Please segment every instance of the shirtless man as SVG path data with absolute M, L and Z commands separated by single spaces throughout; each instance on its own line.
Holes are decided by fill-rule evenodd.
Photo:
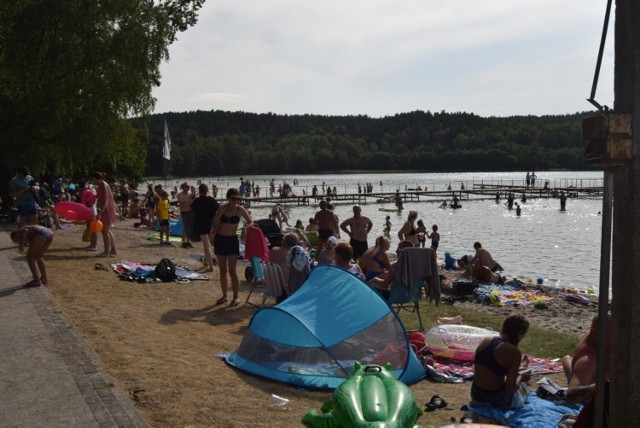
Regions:
M 598 315 L 593 318 L 588 334 L 584 335 L 580 342 L 575 349 L 573 357 L 567 357 L 563 358 L 563 366 L 570 364 L 570 369 L 564 368 L 569 382 L 566 398 L 570 404 L 583 403 L 589 401 L 595 392 L 596 383 L 596 377 L 598 334 Z M 607 323 L 608 330 L 607 341 L 610 342 L 610 328 L 611 324 L 610 317 Z M 605 376 L 608 380 L 609 375 L 607 366 Z M 610 349 L 610 343 L 607 343 L 607 349 Z
M 327 202 L 323 199 L 319 204 L 320 210 L 315 214 L 314 219 L 318 226 L 319 239 L 316 254 L 320 254 L 329 237 L 333 235 L 333 231 L 338 229 L 338 225 L 334 213 L 327 209 Z
M 180 210 L 180 214 L 183 222 L 182 237 L 182 241 L 181 248 L 193 248 L 192 244 L 188 239 L 186 232 L 188 227 L 186 223 L 190 220 L 188 214 L 191 210 L 191 204 L 195 196 L 195 192 L 192 192 L 188 183 L 184 182 L 181 186 L 181 192 L 177 196 L 177 198 Z
M 487 250 L 483 248 L 480 242 L 474 242 L 474 248 L 476 251 L 475 255 L 471 262 L 472 267 L 474 262 L 478 261 L 482 266 L 486 266 L 493 272 L 500 271 L 504 270 L 501 265 L 494 260 L 491 255 Z
M 570 379 L 565 401 L 570 404 L 586 403 L 575 421 L 574 427 L 585 427 L 594 426 L 594 400 L 596 391 L 597 369 L 598 339 L 598 315 L 593 320 L 589 331 L 577 346 L 572 359 L 569 357 L 571 365 L 570 373 L 565 372 Z M 604 408 L 604 427 L 608 427 L 609 396 L 609 374 L 610 356 L 606 351 L 605 373 Z M 610 350 L 611 320 L 609 314 L 607 322 L 606 349 Z M 563 357 L 563 367 L 567 361 Z
M 360 257 L 367 251 L 368 247 L 367 237 L 373 225 L 369 218 L 361 215 L 361 207 L 358 205 L 353 205 L 353 217 L 347 219 L 340 224 L 340 229 L 346 233 L 350 238 L 350 244 L 353 250 L 353 259 L 357 262 Z

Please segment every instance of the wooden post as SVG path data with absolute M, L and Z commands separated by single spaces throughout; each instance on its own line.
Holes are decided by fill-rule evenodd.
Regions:
M 640 308 L 640 225 L 636 213 L 640 212 L 640 192 L 636 191 L 640 183 L 640 5 L 637 0 L 616 0 L 615 15 L 615 67 L 614 88 L 615 92 L 614 111 L 631 114 L 633 121 L 633 159 L 627 166 L 619 167 L 615 170 L 612 254 L 612 341 L 610 363 L 611 377 L 610 414 L 609 427 L 625 427 L 640 426 L 640 412 L 636 411 L 640 398 Z

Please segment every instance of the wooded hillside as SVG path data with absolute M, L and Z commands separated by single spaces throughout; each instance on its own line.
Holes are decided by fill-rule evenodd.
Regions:
M 333 171 L 378 170 L 455 171 L 498 171 L 564 169 L 581 170 L 591 168 L 582 161 L 585 143 L 581 136 L 581 122 L 590 112 L 558 116 L 481 117 L 470 113 L 436 113 L 417 111 L 387 117 L 254 114 L 244 112 L 196 111 L 153 115 L 147 119 L 151 138 L 147 143 L 147 176 L 159 176 L 163 174 L 162 151 L 164 119 L 168 122 L 172 143 L 171 160 L 166 164 L 169 176 L 203 176 L 237 174 L 315 173 Z M 148 124 L 140 119 L 134 121 L 134 126 L 143 127 Z

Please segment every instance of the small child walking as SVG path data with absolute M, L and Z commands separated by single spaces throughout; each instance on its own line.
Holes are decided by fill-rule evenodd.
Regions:
M 421 219 L 417 221 L 416 235 L 417 233 L 418 245 L 419 247 L 424 248 L 426 239 L 425 235 L 427 234 L 427 230 L 425 224 L 424 226 L 424 222 Z
M 438 232 L 438 226 L 434 224 L 433 226 L 432 224 L 432 233 L 426 232 L 427 238 L 431 239 L 432 243 L 431 244 L 431 249 L 435 252 L 437 252 L 437 249 L 439 245 L 440 237 L 439 233 Z
M 54 233 L 49 229 L 39 225 L 29 225 L 19 230 L 11 232 L 11 240 L 15 243 L 19 244 L 21 248 L 28 243 L 29 246 L 26 257 L 33 279 L 22 286 L 26 288 L 31 287 L 40 287 L 43 283 L 46 287 L 48 279 L 44 262 L 43 257 L 50 245 L 54 237 Z M 40 276 L 38 276 L 38 268 L 40 271 Z
M 170 234 L 169 209 L 169 195 L 166 190 L 162 190 L 160 194 L 161 199 L 158 203 L 157 208 L 157 216 L 160 223 L 160 244 L 171 245 L 169 239 Z M 166 234 L 166 242 L 162 239 Z
M 390 216 L 386 216 L 386 217 L 383 230 L 383 234 L 387 236 L 391 233 L 390 232 L 392 225 L 390 221 Z

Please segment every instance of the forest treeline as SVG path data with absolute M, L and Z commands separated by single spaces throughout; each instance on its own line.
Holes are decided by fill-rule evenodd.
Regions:
M 147 176 L 161 176 L 165 174 L 162 155 L 164 120 L 168 125 L 172 143 L 171 160 L 166 162 L 166 173 L 170 176 L 201 176 L 247 174 L 296 174 L 361 170 L 378 171 L 404 170 L 425 171 L 493 171 L 567 169 L 580 170 L 593 168 L 582 160 L 585 143 L 581 134 L 582 119 L 594 113 L 586 112 L 569 115 L 493 117 L 484 118 L 470 113 L 437 113 L 417 111 L 380 118 L 364 116 L 280 115 L 217 111 L 196 111 L 192 112 L 159 114 L 133 121 L 134 127 L 148 127 L 150 137 L 147 143 Z

